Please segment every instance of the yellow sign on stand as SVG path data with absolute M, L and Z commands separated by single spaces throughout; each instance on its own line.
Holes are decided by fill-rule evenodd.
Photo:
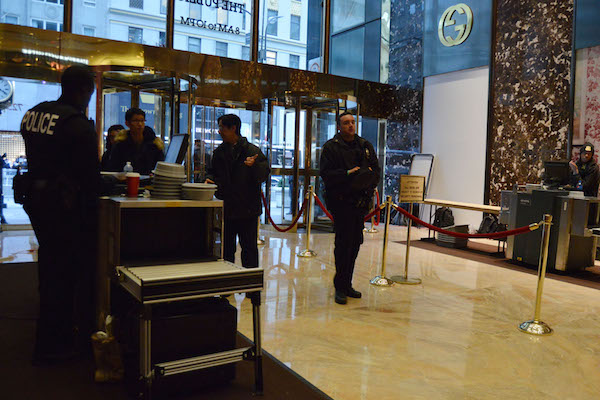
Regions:
M 425 176 L 401 175 L 400 178 L 400 191 L 399 198 L 400 202 L 405 203 L 415 203 L 424 201 L 425 181 Z

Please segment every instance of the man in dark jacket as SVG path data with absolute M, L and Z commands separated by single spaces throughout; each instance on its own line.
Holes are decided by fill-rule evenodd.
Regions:
M 110 126 L 107 132 L 107 138 L 105 147 L 105 151 L 102 157 L 101 162 L 101 169 L 104 171 L 108 171 L 109 163 L 111 156 L 113 146 L 119 133 L 125 129 L 122 125 L 118 124 L 119 125 L 114 125 Z
M 267 159 L 257 146 L 249 143 L 246 138 L 241 136 L 241 120 L 237 115 L 227 114 L 218 118 L 219 132 L 224 142 L 213 152 L 212 163 L 206 182 L 217 184 L 216 197 L 224 201 L 224 233 L 223 244 L 224 259 L 231 262 L 235 261 L 236 241 L 236 235 L 240 240 L 242 266 L 248 268 L 259 267 L 257 239 L 258 218 L 261 214 L 261 183 L 265 181 L 270 172 Z
M 148 174 L 154 169 L 157 162 L 164 160 L 164 145 L 161 139 L 156 137 L 155 132 L 149 127 L 145 126 L 145 112 L 138 108 L 131 108 L 125 114 L 126 124 L 129 129 L 122 131 L 117 135 L 108 164 L 110 171 L 121 172 L 128 161 L 131 162 L 134 171 L 144 175 Z
M 94 89 L 94 77 L 88 67 L 68 67 L 61 77 L 62 95 L 57 101 L 40 103 L 25 114 L 21 124 L 21 133 L 25 142 L 29 170 L 26 175 L 15 177 L 15 196 L 22 201 L 39 243 L 38 260 L 40 307 L 37 325 L 34 361 L 39 363 L 58 361 L 72 357 L 77 350 L 90 350 L 85 348 L 77 348 L 78 340 L 85 346 L 90 346 L 89 339 L 94 327 L 94 285 L 97 203 L 100 179 L 96 133 L 92 122 L 87 119 L 85 112 Z
M 363 239 L 364 218 L 367 214 L 374 190 L 380 180 L 380 169 L 374 147 L 365 139 L 355 135 L 355 118 L 348 112 L 343 112 L 338 119 L 338 134 L 324 144 L 320 160 L 320 173 L 325 185 L 325 197 L 327 206 L 334 218 L 335 240 L 335 247 L 334 251 L 336 270 L 334 281 L 336 304 L 347 304 L 347 297 L 359 298 L 363 295 L 352 287 L 352 277 L 358 252 Z
M 570 165 L 572 172 L 573 184 L 577 186 L 580 182 L 585 196 L 589 196 L 598 197 L 598 190 L 600 183 L 600 169 L 594 159 L 594 147 L 591 143 L 587 142 L 581 147 L 579 160 L 576 162 L 571 161 Z

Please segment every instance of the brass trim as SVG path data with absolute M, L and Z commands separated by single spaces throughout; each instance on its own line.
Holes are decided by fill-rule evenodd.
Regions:
M 361 114 L 367 117 L 410 121 L 414 116 L 406 115 L 401 111 L 403 100 L 415 95 L 415 89 L 330 75 L 226 58 L 171 49 L 45 30 L 8 24 L 0 24 L 0 75 L 5 76 L 59 82 L 60 71 L 72 64 L 84 63 L 94 67 L 95 71 L 127 71 L 142 74 L 157 74 L 172 78 L 189 76 L 196 79 L 198 85 L 194 92 L 196 98 L 210 99 L 233 102 L 257 109 L 262 109 L 263 99 L 274 98 L 286 93 L 326 94 L 330 98 L 354 98 L 359 101 Z

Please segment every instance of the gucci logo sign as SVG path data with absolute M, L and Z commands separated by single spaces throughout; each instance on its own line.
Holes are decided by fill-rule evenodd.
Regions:
M 438 35 L 441 42 L 444 46 L 449 47 L 455 46 L 461 44 L 467 39 L 471 32 L 473 21 L 473 13 L 469 6 L 463 3 L 459 3 L 446 9 L 439 21 L 438 30 Z M 454 26 L 457 22 L 452 18 L 457 11 L 461 15 L 466 14 L 467 19 L 467 23 L 455 26 L 455 32 L 459 33 L 454 39 L 450 36 L 446 36 L 444 31 L 446 27 Z

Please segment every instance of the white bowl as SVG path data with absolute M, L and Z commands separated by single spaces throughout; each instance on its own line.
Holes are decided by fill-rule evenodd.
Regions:
M 185 199 L 201 201 L 207 201 L 212 200 L 215 190 L 194 190 L 190 191 L 185 189 L 182 193 L 182 197 Z
M 205 183 L 183 183 L 182 187 L 185 189 L 190 190 L 215 190 L 217 189 L 217 185 L 213 184 Z

